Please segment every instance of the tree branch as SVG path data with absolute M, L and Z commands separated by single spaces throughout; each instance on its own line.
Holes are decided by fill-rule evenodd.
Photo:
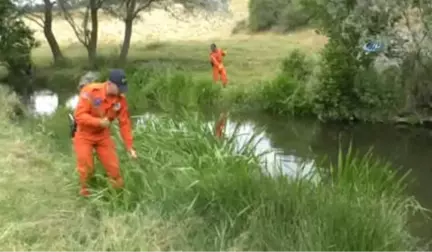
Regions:
M 86 48 L 88 45 L 88 37 L 85 30 L 86 28 L 86 26 L 84 26 L 84 31 L 78 27 L 80 26 L 77 25 L 69 11 L 67 10 L 64 4 L 65 2 L 65 0 L 58 0 L 59 5 L 62 13 L 65 19 L 69 24 L 73 30 L 73 31 L 80 43 L 82 43 Z M 86 11 L 87 12 L 89 8 L 89 6 L 87 6 Z
M 31 21 L 35 23 L 42 28 L 44 28 L 44 18 L 38 15 L 31 12 L 27 12 L 29 13 L 24 14 L 26 18 L 27 18 Z
M 144 4 L 143 4 L 136 8 L 132 16 L 132 19 L 135 19 L 141 11 L 145 10 L 145 9 L 149 8 L 152 3 L 156 1 L 154 0 L 149 0 Z
M 96 3 L 96 8 L 98 9 L 102 8 L 103 4 L 104 4 L 105 0 L 98 0 Z

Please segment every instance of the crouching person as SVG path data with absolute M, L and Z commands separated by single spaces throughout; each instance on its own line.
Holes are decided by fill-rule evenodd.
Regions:
M 136 154 L 133 148 L 133 142 L 130 117 L 129 119 L 128 105 L 124 94 L 127 90 L 127 84 L 124 71 L 120 69 L 115 69 L 110 72 L 109 79 L 103 83 L 91 83 L 84 86 L 80 92 L 78 104 L 75 111 L 74 116 L 76 124 L 76 131 L 73 138 L 74 149 L 76 153 L 77 163 L 77 168 L 81 185 L 80 192 L 81 196 L 88 196 L 89 194 L 87 182 L 90 176 L 94 173 L 93 150 L 97 153 L 98 157 L 105 169 L 112 185 L 115 188 L 122 188 L 124 183 L 120 173 L 119 160 L 116 151 L 115 143 L 111 136 L 109 127 L 112 121 L 116 119 L 119 121 L 120 131 L 123 141 L 131 157 L 136 158 Z

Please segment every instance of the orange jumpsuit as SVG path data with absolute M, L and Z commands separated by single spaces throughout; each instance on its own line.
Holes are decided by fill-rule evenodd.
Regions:
M 88 195 L 87 186 L 88 178 L 94 173 L 93 154 L 93 149 L 95 150 L 111 181 L 114 188 L 119 188 L 123 186 L 123 180 L 120 173 L 119 162 L 114 141 L 111 137 L 109 127 L 103 128 L 100 124 L 101 119 L 105 117 L 112 121 L 117 118 L 119 122 L 120 132 L 127 150 L 131 150 L 133 142 L 131 126 L 126 98 L 122 95 L 116 96 L 110 96 L 106 94 L 107 83 L 91 83 L 82 88 L 78 104 L 74 114 L 77 125 L 77 131 L 73 140 L 77 161 L 77 169 L 79 174 L 81 187 L 81 195 Z
M 210 61 L 212 65 L 213 69 L 213 80 L 216 82 L 220 80 L 221 80 L 224 87 L 226 87 L 228 81 L 227 76 L 226 70 L 223 64 L 223 57 L 227 54 L 221 49 L 216 49 L 216 51 L 210 53 Z

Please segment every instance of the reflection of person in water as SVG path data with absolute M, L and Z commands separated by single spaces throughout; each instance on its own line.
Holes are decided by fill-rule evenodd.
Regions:
M 226 111 L 222 112 L 221 112 L 218 119 L 215 124 L 215 136 L 218 138 L 222 138 L 223 134 L 226 124 L 228 116 L 228 112 L 224 112 Z

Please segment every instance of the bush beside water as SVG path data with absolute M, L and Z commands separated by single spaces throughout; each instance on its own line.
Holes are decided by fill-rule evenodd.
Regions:
M 353 120 L 379 122 L 393 121 L 399 114 L 405 113 L 425 116 L 431 111 L 427 107 L 427 96 L 418 93 L 418 89 L 410 89 L 405 86 L 408 80 L 403 76 L 408 76 L 407 70 L 402 71 L 394 68 L 390 68 L 383 71 L 376 70 L 371 63 L 364 67 L 362 62 L 352 56 L 347 48 L 331 40 L 319 57 L 307 56 L 304 52 L 297 50 L 292 51 L 281 63 L 279 67 L 279 74 L 273 79 L 252 85 L 237 85 L 232 82 L 226 89 L 207 79 L 200 79 L 188 72 L 167 68 L 161 69 L 157 67 L 137 67 L 127 68 L 130 91 L 127 96 L 132 114 L 141 113 L 145 110 L 155 108 L 167 111 L 175 111 L 183 108 L 191 111 L 223 109 L 236 110 L 251 110 L 267 112 L 271 114 L 286 114 L 294 116 L 305 116 L 318 118 L 324 120 Z M 105 74 L 101 80 L 107 78 Z M 415 83 L 408 83 L 411 87 Z
M 294 116 L 304 116 L 317 117 L 324 120 L 346 120 L 385 121 L 396 115 L 402 107 L 401 103 L 404 93 L 398 88 L 399 84 L 394 82 L 395 78 L 390 76 L 391 72 L 380 75 L 373 69 L 358 70 L 354 62 L 347 64 L 341 63 L 347 60 L 344 52 L 336 51 L 338 47 L 330 46 L 319 59 L 309 57 L 304 53 L 298 50 L 292 51 L 287 58 L 282 61 L 279 74 L 274 79 L 252 86 L 242 86 L 230 85 L 225 89 L 207 80 L 196 79 L 190 74 L 182 71 L 169 69 L 130 69 L 128 74 L 131 92 L 127 95 L 132 111 L 140 112 L 146 109 L 155 107 L 167 111 L 173 111 L 182 108 L 196 111 L 205 108 L 239 110 L 256 110 L 276 114 L 288 114 Z
M 95 179 L 93 199 L 83 202 L 76 196 L 77 182 L 73 174 L 75 162 L 59 153 L 29 147 L 42 145 L 41 136 L 45 147 L 50 144 L 49 137 L 23 131 L 8 119 L 0 120 L 6 133 L 1 135 L 2 144 L 12 146 L 20 138 L 19 145 L 27 145 L 26 161 L 40 156 L 42 151 L 46 159 L 52 160 L 55 169 L 48 168 L 46 162 L 26 162 L 18 161 L 20 153 L 13 152 L 2 156 L 1 163 L 14 169 L 2 169 L 3 177 L 10 179 L 19 177 L 35 195 L 30 198 L 21 196 L 22 188 L 18 186 L 4 186 L 9 198 L 0 198 L 3 206 L 19 207 L 14 216 L 1 211 L 3 235 L 0 239 L 3 248 L 28 250 L 33 249 L 126 250 L 416 250 L 417 240 L 408 231 L 408 218 L 419 205 L 403 192 L 405 182 L 399 179 L 388 164 L 378 161 L 369 155 L 362 157 L 353 154 L 351 150 L 340 152 L 339 161 L 333 166 L 323 166 L 318 171 L 323 180 L 317 183 L 303 178 L 271 177 L 262 174 L 262 167 L 251 143 L 239 149 L 233 138 L 221 140 L 215 139 L 211 128 L 204 124 L 202 118 L 180 113 L 174 120 L 169 115 L 148 121 L 135 129 L 136 148 L 140 156 L 138 160 L 130 160 L 124 151 L 120 152 L 123 174 L 126 181 L 125 190 L 120 192 L 107 190 L 105 181 L 102 187 L 97 183 L 105 180 Z M 38 170 L 38 179 L 19 175 L 23 169 Z M 23 197 L 12 205 L 2 202 L 15 197 Z M 44 210 L 38 211 L 44 203 Z M 23 163 L 16 168 L 17 162 Z M 28 184 L 25 179 L 32 179 Z
M 365 68 L 356 66 L 357 62 L 341 47 L 330 43 L 323 52 L 320 58 L 313 58 L 298 50 L 294 50 L 281 62 L 279 74 L 272 80 L 249 86 L 233 84 L 223 88 L 209 80 L 195 78 L 192 74 L 181 70 L 150 68 L 127 68 L 128 79 L 130 91 L 127 95 L 131 112 L 136 113 L 155 108 L 173 112 L 183 109 L 191 111 L 197 111 L 209 109 L 251 110 L 267 112 L 273 114 L 286 114 L 294 116 L 302 116 L 315 117 L 326 120 L 389 121 L 405 109 L 404 102 L 412 95 L 410 90 L 404 90 L 401 82 L 403 73 L 391 69 L 379 73 L 373 67 Z M 420 111 L 415 108 L 410 112 Z

